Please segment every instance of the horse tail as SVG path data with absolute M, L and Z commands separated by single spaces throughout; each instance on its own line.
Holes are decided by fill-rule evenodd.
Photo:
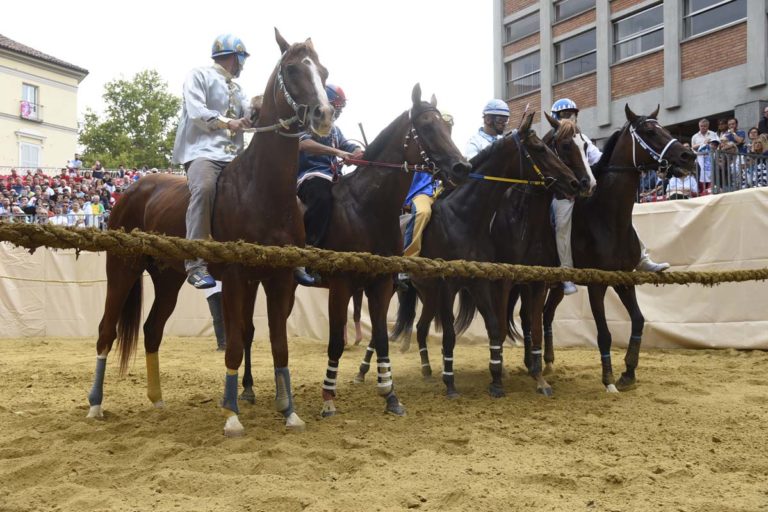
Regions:
M 520 285 L 513 285 L 510 291 L 509 295 L 507 317 L 507 333 L 510 338 L 514 340 L 521 340 L 521 333 L 517 330 L 514 318 L 514 310 L 517 302 L 520 296 Z
M 126 375 L 130 361 L 135 351 L 138 338 L 141 319 L 142 303 L 142 276 L 140 275 L 133 285 L 129 292 L 119 317 L 117 327 L 117 345 L 119 356 L 119 360 L 120 375 Z
M 469 327 L 475 316 L 477 311 L 476 304 L 469 290 L 463 289 L 459 293 L 459 310 L 454 323 L 454 327 L 456 336 L 459 336 L 465 332 Z
M 399 302 L 396 322 L 392 332 L 391 331 L 390 338 L 397 339 L 405 333 L 411 332 L 416 314 L 416 307 L 418 296 L 416 289 L 412 284 L 408 283 L 406 289 L 397 292 Z

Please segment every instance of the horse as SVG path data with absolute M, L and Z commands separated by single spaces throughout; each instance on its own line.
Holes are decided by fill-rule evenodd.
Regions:
M 328 73 L 320 62 L 311 40 L 291 45 L 275 29 L 275 38 L 282 54 L 267 84 L 255 134 L 247 149 L 223 169 L 218 180 L 212 223 L 213 239 L 221 241 L 243 240 L 268 245 L 304 245 L 304 228 L 295 196 L 295 179 L 298 163 L 298 136 L 301 130 L 310 129 L 321 134 L 329 134 L 334 114 L 323 85 Z M 155 299 L 143 328 L 148 380 L 148 397 L 155 407 L 164 407 L 160 385 L 158 353 L 164 326 L 175 307 L 179 290 L 185 280 L 183 261 L 158 260 L 145 256 L 129 259 L 107 254 L 108 285 L 104 314 L 99 326 L 96 375 L 89 397 L 89 418 L 102 417 L 103 383 L 107 356 L 117 338 L 121 373 L 125 372 L 135 350 L 141 318 L 142 275 L 145 270 L 150 274 L 155 290 Z M 223 283 L 224 322 L 227 338 L 225 391 L 222 406 L 226 414 L 225 436 L 242 435 L 244 430 L 237 417 L 237 371 L 242 360 L 244 339 L 252 338 L 254 331 L 252 317 L 258 284 L 263 284 L 267 297 L 269 327 L 276 382 L 276 408 L 285 415 L 287 428 L 302 429 L 304 424 L 293 409 L 288 362 L 286 322 L 294 301 L 292 270 L 249 266 L 236 263 L 210 265 L 211 273 Z M 109 229 L 141 230 L 183 237 L 186 231 L 185 216 L 189 199 L 189 190 L 184 177 L 157 174 L 143 178 L 130 187 L 113 209 L 109 222 Z
M 528 185 L 518 186 L 509 188 L 500 204 L 491 232 L 500 261 L 507 263 L 553 267 L 559 264 L 554 228 L 551 221 L 551 205 L 554 194 L 551 190 Z M 537 383 L 537 392 L 547 396 L 553 396 L 552 386 L 543 378 L 547 372 L 542 370 L 541 360 L 542 346 L 542 317 L 547 288 L 555 283 L 532 282 L 528 283 L 510 283 L 508 314 L 511 318 L 517 297 L 521 297 L 521 309 L 520 316 L 524 334 L 525 354 L 524 361 L 529 373 Z M 588 186 L 582 187 L 581 196 L 587 197 L 593 193 L 596 183 L 586 157 L 587 142 L 574 122 L 566 119 L 559 121 L 544 113 L 552 128 L 542 139 L 575 174 L 588 182 Z M 474 313 L 473 305 L 462 294 L 458 318 L 471 320 Z M 511 326 L 507 332 L 513 338 L 518 334 Z
M 426 338 L 431 318 L 435 317 L 443 329 L 443 379 L 448 397 L 453 398 L 459 396 L 454 383 L 453 352 L 455 341 L 453 305 L 456 294 L 463 290 L 470 294 L 484 319 L 490 343 L 490 370 L 492 381 L 489 390 L 491 396 L 499 397 L 504 395 L 501 379 L 501 352 L 505 334 L 507 308 L 503 282 L 462 278 L 439 279 L 412 277 L 410 289 L 401 295 L 393 338 L 410 330 L 415 316 L 417 292 L 423 302 L 422 317 L 419 321 L 417 334 L 420 341 Z M 422 256 L 449 260 L 498 261 L 490 229 L 496 209 L 507 187 L 491 181 L 480 180 L 464 184 L 447 196 L 435 202 L 432 217 L 423 234 Z M 578 191 L 581 185 L 571 170 L 563 164 L 530 128 L 534 112 L 525 115 L 519 130 L 514 130 L 479 153 L 470 162 L 479 174 L 485 177 L 509 178 L 548 184 L 563 195 L 570 196 Z M 367 369 L 361 364 L 360 374 Z
M 640 243 L 632 224 L 632 213 L 641 172 L 650 169 L 669 169 L 675 174 L 693 172 L 695 165 L 695 154 L 683 145 L 657 122 L 659 107 L 646 117 L 637 115 L 625 104 L 626 122 L 620 130 L 615 131 L 607 141 L 601 158 L 594 168 L 598 184 L 592 196 L 577 198 L 573 213 L 572 246 L 575 268 L 633 271 L 640 258 Z M 644 318 L 638 304 L 634 286 L 613 286 L 631 319 L 631 334 L 625 357 L 626 369 L 617 382 L 614 378 L 610 353 L 612 338 L 605 317 L 604 302 L 607 286 L 589 284 L 588 289 L 590 306 L 597 329 L 597 342 L 602 362 L 602 382 L 608 392 L 614 393 L 634 387 L 644 324 Z M 554 359 L 552 323 L 556 309 L 563 298 L 563 289 L 559 286 L 550 290 L 543 310 L 544 360 L 547 368 L 551 369 Z M 530 329 L 540 330 L 542 325 L 528 324 L 524 321 L 523 330 L 527 341 Z M 509 301 L 509 328 L 515 330 L 511 313 L 516 299 L 513 295 Z
M 417 83 L 412 90 L 411 108 L 398 116 L 367 147 L 362 158 L 366 163 L 353 172 L 343 176 L 333 187 L 333 204 L 328 232 L 322 248 L 338 251 L 356 251 L 388 256 L 402 254 L 403 244 L 399 221 L 400 212 L 414 176 L 404 171 L 411 165 L 427 170 L 447 183 L 459 183 L 466 179 L 471 167 L 451 139 L 449 126 L 437 109 L 437 101 L 433 94 L 430 102 L 421 101 L 421 87 Z M 387 313 L 394 287 L 392 274 L 367 275 L 345 272 L 321 273 L 329 289 L 328 315 L 329 321 L 328 364 L 322 386 L 322 418 L 336 414 L 335 402 L 338 367 L 344 348 L 348 304 L 351 297 L 361 290 L 366 293 L 373 334 L 367 351 L 376 352 L 378 373 L 377 392 L 386 401 L 385 412 L 400 416 L 405 414 L 405 409 L 396 396 L 388 350 Z

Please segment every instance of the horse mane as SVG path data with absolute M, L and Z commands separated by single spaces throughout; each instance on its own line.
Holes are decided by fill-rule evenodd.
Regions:
M 363 159 L 367 160 L 371 160 L 384 151 L 386 147 L 390 142 L 390 137 L 400 126 L 403 121 L 408 115 L 408 111 L 406 111 L 396 118 L 381 132 L 374 139 L 367 147 L 364 152 Z
M 603 149 L 601 158 L 599 160 L 592 168 L 593 174 L 596 176 L 607 168 L 609 162 L 623 128 L 620 130 L 616 130 L 609 138 L 605 144 Z
M 558 143 L 565 141 L 572 140 L 576 134 L 581 132 L 575 122 L 569 119 L 560 119 L 560 125 L 556 133 L 556 139 Z

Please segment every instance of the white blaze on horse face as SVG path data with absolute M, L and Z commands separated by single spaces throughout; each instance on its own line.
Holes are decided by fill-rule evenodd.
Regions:
M 321 106 L 324 107 L 331 108 L 319 71 L 318 67 L 314 61 L 308 57 L 305 57 L 302 61 L 310 70 L 313 84 L 315 88 L 315 92 Z
M 579 147 L 579 153 L 583 161 L 584 166 L 589 177 L 589 194 L 593 191 L 596 185 L 596 181 L 590 167 L 586 153 L 587 143 L 581 133 L 576 133 L 573 138 L 573 142 Z

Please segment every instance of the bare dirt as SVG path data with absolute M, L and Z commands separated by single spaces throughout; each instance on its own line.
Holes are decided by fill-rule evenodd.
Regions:
M 417 353 L 400 354 L 393 346 L 393 369 L 398 392 L 409 413 L 404 419 L 383 415 L 384 401 L 376 396 L 373 381 L 359 386 L 351 383 L 363 350 L 353 346 L 342 360 L 339 378 L 339 416 L 322 421 L 320 387 L 326 363 L 325 343 L 299 338 L 291 340 L 291 369 L 298 412 L 307 423 L 306 433 L 286 433 L 281 416 L 273 411 L 274 383 L 268 346 L 262 340 L 255 346 L 256 405 L 240 406 L 246 437 L 229 440 L 222 435 L 224 420 L 217 404 L 223 388 L 223 359 L 212 339 L 167 338 L 160 352 L 166 410 L 154 410 L 146 399 L 144 357 L 138 357 L 127 378 L 118 379 L 115 356 L 107 367 L 103 421 L 85 419 L 95 359 L 95 341 L 50 339 L 0 340 L 0 511 L 177 511 L 391 511 L 402 510 L 681 511 L 768 511 L 768 355 L 764 352 L 661 350 L 641 353 L 638 389 L 609 396 L 601 386 L 597 349 L 559 350 L 551 400 L 535 394 L 533 381 L 520 369 L 521 349 L 505 349 L 507 397 L 495 400 L 488 397 L 487 347 L 457 346 L 455 365 L 461 399 L 446 400 L 440 379 L 422 380 Z M 614 350 L 614 368 L 622 368 L 623 351 Z M 434 368 L 438 369 L 438 346 L 432 345 Z

